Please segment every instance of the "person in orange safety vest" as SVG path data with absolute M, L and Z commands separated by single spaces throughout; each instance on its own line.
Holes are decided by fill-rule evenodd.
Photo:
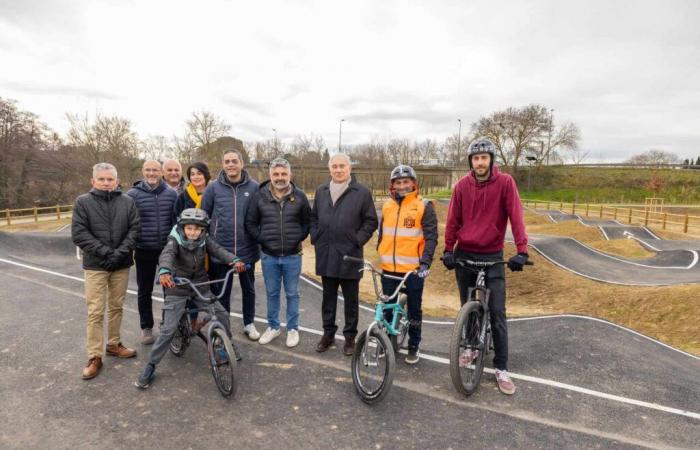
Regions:
M 402 278 L 407 273 L 415 270 L 417 272 L 409 276 L 404 287 L 407 299 L 409 326 L 408 354 L 405 360 L 406 364 L 415 364 L 419 361 L 418 348 L 421 338 L 422 312 L 422 296 L 425 279 L 428 275 L 438 239 L 438 221 L 432 202 L 424 200 L 420 197 L 415 170 L 407 165 L 399 165 L 392 170 L 390 178 L 390 199 L 385 202 L 382 208 L 378 239 L 378 251 L 383 274 Z M 388 295 L 394 292 L 400 281 L 382 276 L 382 290 Z

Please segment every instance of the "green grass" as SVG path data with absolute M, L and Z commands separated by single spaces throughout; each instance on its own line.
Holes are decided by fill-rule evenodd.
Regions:
M 644 199 L 650 197 L 663 197 L 666 204 L 700 204 L 700 170 L 614 168 L 556 167 L 542 167 L 539 171 L 534 170 L 530 175 L 530 189 L 528 190 L 528 174 L 526 170 L 520 171 L 515 177 L 520 191 L 521 197 L 525 199 L 573 203 L 644 203 Z M 444 190 L 431 194 L 429 198 L 449 198 L 451 190 Z

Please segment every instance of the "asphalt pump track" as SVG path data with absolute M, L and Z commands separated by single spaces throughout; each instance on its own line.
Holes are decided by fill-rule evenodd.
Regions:
M 149 348 L 137 345 L 139 332 L 133 269 L 125 306 L 121 339 L 139 350 L 138 358 L 127 360 L 106 359 L 101 376 L 87 382 L 78 377 L 85 362 L 84 344 L 86 311 L 83 294 L 82 272 L 68 235 L 4 235 L 0 235 L 0 341 L 0 393 L 5 403 L 0 418 L 0 446 L 4 448 L 45 448 L 162 446 L 204 448 L 242 446 L 261 449 L 282 444 L 290 448 L 463 448 L 475 446 L 537 448 L 694 448 L 700 440 L 700 359 L 632 331 L 600 320 L 576 315 L 510 319 L 510 368 L 518 390 L 511 398 L 498 393 L 489 368 L 479 391 L 469 399 L 458 395 L 451 385 L 446 350 L 452 327 L 450 318 L 426 318 L 423 328 L 422 358 L 418 366 L 407 366 L 400 354 L 393 389 L 385 401 L 370 408 L 354 394 L 348 358 L 341 356 L 342 336 L 337 336 L 337 347 L 321 355 L 313 350 L 321 333 L 320 316 L 321 293 L 313 279 L 301 282 L 301 345 L 287 350 L 283 335 L 265 347 L 247 340 L 241 333 L 239 288 L 234 289 L 232 320 L 235 337 L 243 353 L 238 395 L 230 402 L 219 397 L 206 364 L 203 345 L 196 341 L 182 359 L 168 355 L 158 367 L 158 377 L 150 390 L 138 391 L 132 384 L 144 364 Z M 264 329 L 266 306 L 262 275 L 256 273 L 258 329 Z M 359 330 L 365 329 L 372 317 L 371 308 L 362 304 Z M 155 289 L 154 314 L 158 318 L 162 301 L 160 288 Z

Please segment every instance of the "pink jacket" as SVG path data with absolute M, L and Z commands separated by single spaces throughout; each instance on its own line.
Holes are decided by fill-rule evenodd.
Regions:
M 491 178 L 484 182 L 478 182 L 471 171 L 457 182 L 451 196 L 445 234 L 446 251 L 453 251 L 456 246 L 463 251 L 477 253 L 494 253 L 503 249 L 508 218 L 510 219 L 511 227 L 518 253 L 527 253 L 527 235 L 525 230 L 523 213 L 516 184 L 513 178 L 508 174 L 500 172 L 497 166 L 493 166 Z

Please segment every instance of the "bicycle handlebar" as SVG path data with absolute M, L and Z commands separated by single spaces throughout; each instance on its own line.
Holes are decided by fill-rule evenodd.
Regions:
M 455 259 L 455 263 L 463 267 L 467 267 L 468 266 L 472 267 L 487 268 L 495 265 L 502 264 L 508 264 L 509 261 L 502 260 L 500 261 L 478 261 L 466 259 Z M 531 261 L 527 261 L 523 264 L 531 266 L 535 264 Z
M 418 273 L 415 270 L 408 272 L 402 277 L 385 274 L 375 268 L 371 262 L 358 258 L 347 255 L 343 255 L 343 261 L 350 262 L 354 262 L 363 264 L 363 268 L 359 271 L 370 271 L 372 274 L 374 287 L 377 298 L 383 301 L 392 299 L 398 295 L 398 293 L 403 286 L 410 275 Z M 379 287 L 377 281 L 377 276 L 396 280 L 401 282 L 390 297 L 380 293 Z
M 232 274 L 236 272 L 236 268 L 232 268 L 226 272 L 225 278 L 218 280 L 214 280 L 198 283 L 194 283 L 189 279 L 182 277 L 173 277 L 173 282 L 178 286 L 184 286 L 188 285 L 201 300 L 208 301 L 221 299 L 226 290 L 229 280 L 233 278 Z M 202 295 L 197 286 L 203 286 L 223 282 L 223 285 L 219 294 L 215 296 L 207 298 Z M 251 268 L 250 263 L 245 265 L 246 271 Z

